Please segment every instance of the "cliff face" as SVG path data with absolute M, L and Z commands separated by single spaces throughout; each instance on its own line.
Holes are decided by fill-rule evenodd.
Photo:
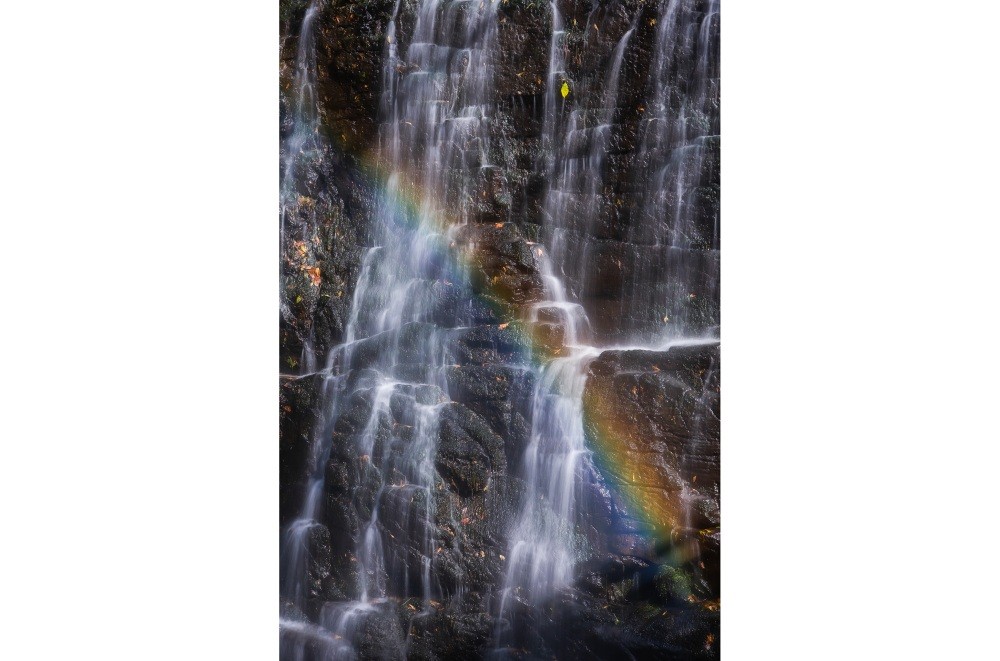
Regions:
M 559 44 L 566 67 L 554 81 L 548 81 L 552 46 L 552 12 L 548 3 L 535 0 L 499 0 L 497 60 L 493 64 L 494 121 L 490 123 L 491 161 L 500 168 L 491 181 L 483 182 L 484 196 L 479 205 L 479 222 L 512 222 L 529 241 L 542 238 L 553 214 L 563 213 L 561 236 L 567 254 L 587 258 L 586 269 L 568 262 L 562 265 L 567 287 L 587 308 L 599 339 L 616 341 L 658 331 L 680 318 L 690 319 L 689 332 L 718 327 L 719 211 L 719 135 L 717 54 L 706 76 L 712 89 L 696 91 L 707 97 L 708 112 L 691 111 L 683 129 L 694 135 L 698 150 L 675 150 L 668 158 L 691 161 L 680 193 L 676 174 L 663 178 L 665 141 L 654 134 L 667 120 L 652 116 L 653 96 L 662 96 L 663 113 L 681 114 L 684 100 L 695 93 L 700 43 L 718 43 L 718 20 L 708 21 L 706 35 L 687 34 L 663 64 L 668 81 L 657 93 L 650 66 L 665 55 L 657 50 L 658 29 L 663 23 L 660 1 L 593 2 L 557 1 L 566 37 Z M 319 353 L 341 339 L 349 297 L 352 286 L 360 256 L 351 246 L 369 245 L 363 234 L 372 210 L 370 175 L 377 148 L 386 29 L 395 5 L 393 1 L 353 2 L 330 0 L 320 3 L 316 29 L 317 98 L 329 151 L 303 190 L 299 216 L 312 215 L 327 232 L 309 259 L 298 259 L 299 282 L 285 285 L 307 304 L 295 310 L 298 335 L 309 324 L 316 330 Z M 585 156 L 594 146 L 594 125 L 607 121 L 600 163 L 585 166 L 601 169 L 600 188 L 589 199 L 578 176 L 563 176 L 538 165 L 558 150 L 566 158 Z M 298 27 L 309 3 L 301 0 L 282 4 L 282 130 L 289 131 L 288 93 L 294 74 Z M 578 114 L 579 130 L 545 137 L 545 94 L 550 83 L 567 83 L 568 93 L 557 112 Z M 614 106 L 602 114 L 608 60 L 628 30 Z M 420 2 L 401 0 L 396 31 L 399 52 L 405 53 Z M 546 207 L 547 183 L 565 191 L 564 209 Z M 310 297 L 305 270 L 317 266 L 324 275 L 319 293 Z M 668 215 L 683 194 L 689 220 L 676 228 Z M 291 331 L 284 335 L 286 364 L 300 348 Z M 708 0 L 680 2 L 693 14 L 708 12 Z M 659 204 L 651 203 L 651 187 L 664 186 Z M 689 275 L 684 278 L 666 278 L 680 269 Z
M 468 659 L 496 654 L 513 658 L 716 658 L 718 654 L 718 343 L 598 352 L 586 363 L 585 432 L 600 472 L 584 482 L 579 500 L 581 553 L 570 582 L 540 605 L 515 591 L 503 597 L 512 537 L 531 487 L 522 466 L 533 435 L 541 365 L 566 354 L 570 321 L 545 307 L 548 258 L 572 298 L 582 303 L 590 322 L 586 339 L 597 344 L 670 336 L 670 323 L 683 324 L 683 336 L 718 328 L 718 152 L 717 71 L 694 73 L 705 57 L 698 44 L 718 42 L 708 0 L 673 3 L 700 20 L 667 58 L 662 44 L 664 9 L 660 2 L 556 2 L 563 39 L 553 40 L 553 9 L 538 0 L 498 0 L 491 78 L 487 163 L 463 183 L 465 226 L 448 234 L 439 259 L 461 262 L 461 279 L 441 267 L 420 292 L 421 320 L 353 340 L 349 353 L 339 349 L 359 313 L 359 281 L 375 241 L 375 221 L 385 169 L 379 126 L 386 116 L 386 52 L 391 43 L 401 56 L 393 65 L 401 84 L 420 71 L 405 57 L 421 5 L 418 1 L 282 0 L 280 76 L 283 160 L 302 119 L 298 112 L 301 29 L 311 9 L 317 142 L 284 183 L 281 243 L 281 482 L 283 658 L 377 658 Z M 690 113 L 690 150 L 670 149 L 650 106 L 658 98 L 661 112 Z M 309 498 L 318 498 L 315 521 L 299 532 L 303 551 L 291 562 L 288 541 Z M 373 570 L 363 556 L 376 518 L 381 569 Z M 362 607 L 350 606 L 373 585 L 387 596 Z M 684 99 L 701 94 L 715 114 L 687 109 Z M 441 369 L 426 377 L 428 346 L 441 353 Z M 671 222 L 663 208 L 684 205 L 685 223 Z M 447 11 L 474 11 L 473 3 L 450 3 Z M 656 84 L 650 71 L 657 65 L 670 85 Z M 618 94 L 604 93 L 614 68 Z M 336 377 L 335 387 L 319 371 L 326 365 Z M 566 65 L 553 76 L 554 57 Z M 427 465 L 411 460 L 426 451 Z M 386 30 L 395 14 L 394 38 Z M 424 479 L 426 490 L 408 488 Z

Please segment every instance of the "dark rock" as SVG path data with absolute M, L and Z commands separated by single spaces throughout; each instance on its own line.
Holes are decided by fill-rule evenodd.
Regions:
M 508 461 L 513 462 L 519 460 L 528 442 L 530 434 L 530 421 L 525 419 L 524 413 L 531 414 L 530 399 L 534 389 L 534 372 L 523 367 L 496 365 L 466 365 L 446 369 L 446 375 L 452 400 L 463 404 L 486 420 L 490 426 L 505 442 Z
M 365 659 L 391 660 L 402 659 L 406 657 L 404 646 L 405 639 L 396 606 L 391 602 L 374 605 L 373 610 L 363 615 L 357 630 L 355 639 L 360 658 Z
M 591 362 L 585 396 L 588 438 L 601 452 L 601 471 L 612 486 L 611 492 L 633 493 L 645 508 L 644 517 L 656 526 L 661 538 L 668 533 L 680 556 L 698 565 L 698 573 L 710 579 L 710 595 L 718 595 L 717 573 L 719 510 L 719 350 L 717 344 L 672 347 L 666 351 L 607 351 Z M 608 544 L 622 551 L 643 539 L 625 530 L 608 538 Z
M 488 486 L 491 475 L 506 473 L 506 458 L 503 441 L 479 416 L 460 404 L 449 404 L 442 409 L 439 422 L 439 444 L 435 460 L 437 469 L 444 479 L 454 485 L 460 495 L 465 496 L 484 491 Z
M 436 610 L 428 615 L 413 618 L 410 636 L 410 645 L 408 658 L 423 661 L 437 661 L 482 658 L 487 653 L 493 626 L 493 619 L 488 613 L 471 609 L 451 608 L 442 610 Z
M 319 376 L 297 379 L 283 379 L 279 391 L 279 507 L 281 526 L 285 525 L 298 516 L 301 509 L 304 489 L 312 470 L 311 455 L 314 431 L 320 419 L 319 405 L 321 400 L 322 380 Z

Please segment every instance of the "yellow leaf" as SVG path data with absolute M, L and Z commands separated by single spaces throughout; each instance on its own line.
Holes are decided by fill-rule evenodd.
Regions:
M 570 91 L 570 89 L 568 83 L 564 81 L 561 87 L 561 94 L 564 99 L 569 95 Z

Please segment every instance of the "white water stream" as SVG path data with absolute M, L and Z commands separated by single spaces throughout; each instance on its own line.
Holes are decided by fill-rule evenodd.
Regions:
M 316 625 L 285 617 L 281 622 L 283 659 L 303 659 L 317 648 L 326 659 L 356 659 L 358 631 L 392 599 L 415 599 L 423 613 L 442 592 L 434 580 L 437 475 L 434 465 L 442 407 L 450 401 L 446 377 L 449 332 L 472 324 L 461 308 L 444 321 L 435 306 L 442 281 L 465 292 L 464 275 L 449 266 L 456 229 L 476 218 L 469 201 L 490 171 L 490 122 L 494 111 L 493 80 L 497 43 L 497 2 L 422 0 L 405 53 L 400 52 L 397 28 L 399 0 L 386 32 L 378 161 L 386 174 L 373 234 L 376 242 L 364 253 L 343 344 L 333 349 L 323 370 L 323 419 L 314 436 L 310 478 L 300 516 L 282 532 L 282 596 L 304 611 L 316 597 L 309 582 L 312 537 L 320 528 L 326 470 L 337 435 L 333 433 L 341 417 L 360 406 L 368 412 L 353 436 L 351 453 L 379 483 L 367 507 L 357 495 L 358 508 L 365 512 L 352 553 L 357 562 L 358 589 L 346 599 L 322 603 Z M 623 65 L 638 24 L 639 12 L 613 48 L 596 91 L 596 108 L 583 105 L 586 99 L 560 94 L 566 74 L 564 22 L 554 3 L 541 144 L 551 150 L 536 160 L 550 182 L 545 199 L 544 249 L 538 258 L 547 300 L 532 304 L 528 323 L 559 323 L 566 353 L 525 364 L 536 373 L 529 442 L 517 471 L 527 489 L 509 539 L 505 576 L 495 607 L 499 622 L 515 622 L 518 605 L 537 606 L 573 582 L 575 565 L 586 552 L 586 541 L 578 530 L 581 488 L 595 473 L 585 438 L 582 402 L 589 363 L 600 354 L 580 293 L 567 290 L 567 280 L 585 290 L 592 264 L 589 243 L 568 242 L 567 234 L 588 235 L 605 206 L 604 181 Z M 701 267 L 685 257 L 692 249 L 718 245 L 718 233 L 705 237 L 695 221 L 694 192 L 707 155 L 705 143 L 718 129 L 705 123 L 717 98 L 717 51 L 709 47 L 719 4 L 713 1 L 707 14 L 692 12 L 686 0 L 663 0 L 657 21 L 648 105 L 638 141 L 639 161 L 649 163 L 638 223 L 630 230 L 635 243 L 668 248 L 652 257 L 637 255 L 635 273 L 651 282 L 667 279 L 668 287 L 648 290 L 677 297 L 704 285 Z M 319 119 L 315 104 L 314 1 L 305 14 L 299 41 L 295 125 L 283 153 L 282 236 L 297 169 L 315 153 Z M 678 301 L 633 294 L 633 318 L 664 317 L 672 320 L 643 347 L 660 348 L 668 342 L 700 341 L 706 331 Z M 678 61 L 696 61 L 689 92 L 681 96 L 671 85 Z M 497 625 L 496 646 L 509 644 L 510 634 Z M 406 425 L 394 424 L 394 406 L 406 410 Z M 363 362 L 366 377 L 355 374 Z

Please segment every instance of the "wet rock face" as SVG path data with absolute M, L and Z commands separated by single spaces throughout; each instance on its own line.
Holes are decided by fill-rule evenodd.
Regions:
M 652 526 L 668 530 L 678 558 L 698 558 L 701 565 L 691 567 L 698 580 L 705 580 L 708 596 L 718 597 L 719 507 L 719 382 L 720 364 L 718 344 L 677 346 L 664 351 L 605 351 L 592 363 L 584 397 L 587 412 L 588 435 L 601 455 L 602 470 L 613 493 L 631 496 L 631 511 L 641 518 L 619 522 L 620 537 L 609 537 L 612 550 L 627 551 L 615 545 L 629 543 L 629 530 L 642 530 Z
M 323 521 L 309 530 L 307 573 L 309 615 L 317 617 L 323 602 L 356 598 L 360 578 L 355 549 L 377 502 L 381 510 L 377 533 L 387 539 L 407 540 L 396 560 L 419 569 L 425 551 L 421 543 L 427 533 L 434 539 L 433 563 L 430 569 L 434 596 L 429 614 L 419 598 L 403 602 L 394 616 L 403 630 L 413 630 L 411 641 L 418 658 L 475 658 L 450 655 L 478 651 L 488 638 L 494 624 L 489 611 L 489 597 L 502 579 L 507 530 L 519 501 L 519 481 L 508 471 L 506 442 L 485 419 L 461 403 L 449 402 L 442 391 L 431 386 L 413 387 L 400 384 L 390 398 L 387 412 L 373 417 L 375 390 L 360 387 L 334 425 L 330 456 L 325 468 Z M 436 473 L 431 498 L 431 530 L 418 530 L 427 504 L 422 493 L 398 492 L 383 487 L 401 482 L 399 475 L 383 472 L 386 456 L 405 452 L 413 440 L 414 406 L 441 406 L 432 462 Z M 364 658 L 399 658 L 403 638 L 377 639 L 361 637 Z M 370 454 L 362 454 L 358 441 L 374 419 L 376 440 Z M 307 390 L 310 379 L 298 379 L 295 385 Z M 284 426 L 293 431 L 297 422 L 285 417 Z M 390 592 L 401 593 L 414 590 L 402 585 Z
M 436 458 L 436 466 L 440 475 L 460 496 L 467 497 L 487 490 L 492 476 L 507 474 L 503 439 L 494 432 L 484 420 L 467 408 L 459 404 L 453 404 L 446 407 L 440 418 L 439 441 Z
M 279 506 L 281 526 L 285 525 L 295 518 L 301 508 L 304 489 L 310 473 L 314 430 L 320 418 L 319 405 L 319 385 L 316 379 L 282 379 L 279 391 L 279 486 Z
M 683 200 L 674 199 L 676 186 L 669 180 L 661 185 L 662 206 L 650 206 L 648 181 L 672 157 L 676 171 L 689 155 L 681 149 L 671 156 L 655 147 L 643 149 L 643 136 L 655 131 L 659 120 L 648 102 L 653 90 L 648 68 L 656 53 L 659 1 L 587 4 L 567 1 L 557 3 L 564 24 L 565 80 L 571 91 L 557 111 L 558 122 L 578 111 L 584 126 L 592 126 L 601 114 L 602 88 L 610 54 L 628 29 L 635 28 L 624 54 L 601 177 L 603 184 L 596 204 L 569 190 L 567 217 L 580 221 L 565 229 L 567 252 L 587 260 L 586 278 L 568 265 L 562 274 L 568 288 L 585 305 L 598 341 L 661 333 L 680 323 L 693 330 L 709 331 L 718 326 L 719 168 L 718 110 L 691 119 L 689 130 L 701 134 L 699 175 Z M 324 0 L 316 20 L 318 102 L 328 148 L 304 183 L 300 202 L 289 212 L 290 222 L 321 228 L 285 247 L 285 284 L 287 312 L 282 321 L 282 370 L 297 374 L 304 342 L 312 342 L 319 357 L 342 338 L 374 201 L 366 173 L 376 150 L 386 26 L 396 3 L 390 1 Z M 470 220 L 483 226 L 466 230 L 465 242 L 477 241 L 472 283 L 482 300 L 481 315 L 515 316 L 517 307 L 539 299 L 542 283 L 528 258 L 546 223 L 544 157 L 541 139 L 551 44 L 552 17 L 549 2 L 509 0 L 498 8 L 496 60 L 493 64 L 494 109 L 490 125 L 491 167 L 477 170 Z M 282 116 L 287 131 L 289 86 L 293 77 L 298 27 L 309 3 L 304 0 L 282 2 Z M 676 52 L 671 68 L 674 84 L 667 97 L 671 113 L 692 89 L 697 53 L 690 43 Z M 420 2 L 405 0 L 400 3 L 397 30 L 399 52 L 404 56 Z M 693 210 L 690 223 L 678 229 L 661 210 L 681 201 Z M 582 142 L 567 153 L 586 155 L 593 131 L 581 131 Z M 440 292 L 443 319 L 460 304 Z M 695 16 L 707 11 L 707 0 L 682 3 Z
M 375 190 L 365 172 L 365 160 L 376 127 L 382 33 L 393 3 L 321 1 L 314 31 L 317 71 L 318 132 L 323 139 L 314 152 L 300 162 L 283 209 L 281 256 L 282 313 L 280 323 L 280 369 L 287 374 L 302 373 L 306 354 L 312 352 L 320 363 L 328 350 L 342 341 L 349 316 L 350 305 L 375 204 Z M 304 0 L 285 0 L 279 5 L 282 29 L 279 102 L 282 149 L 288 149 L 287 140 L 294 128 L 296 55 L 299 44 L 298 31 L 310 2 Z
M 527 309 L 545 297 L 538 262 L 548 222 L 542 136 L 553 18 L 547 0 L 500 0 L 488 167 L 478 167 L 469 185 L 468 225 L 448 237 L 441 250 L 467 271 L 468 283 L 437 278 L 417 294 L 431 301 L 421 321 L 359 341 L 348 364 L 335 366 L 351 396 L 325 435 L 333 443 L 325 465 L 320 522 L 308 533 L 307 604 L 286 619 L 317 623 L 324 602 L 356 599 L 362 579 L 356 548 L 390 475 L 382 473 L 383 457 L 404 451 L 412 441 L 416 405 L 442 406 L 433 457 L 433 499 L 386 500 L 378 534 L 420 540 L 424 534 L 405 513 L 431 507 L 433 600 L 388 599 L 355 635 L 361 658 L 466 659 L 486 657 L 503 622 L 497 621 L 497 593 L 504 580 L 510 532 L 522 503 L 524 485 L 516 476 L 531 434 L 531 397 L 536 385 L 526 354 L 543 359 L 556 355 L 565 342 L 564 318 L 541 311 L 537 324 L 524 324 Z M 542 608 L 519 619 L 532 624 L 516 636 L 521 648 L 507 650 L 509 658 L 717 658 L 719 521 L 719 346 L 697 346 L 658 351 L 606 351 L 591 363 L 585 395 L 589 446 L 601 449 L 603 481 L 586 484 L 582 500 L 591 555 L 577 567 L 577 582 Z M 650 126 L 650 77 L 659 1 L 592 3 L 558 0 L 566 31 L 566 102 L 558 108 L 560 122 L 576 107 L 586 127 L 595 126 L 599 108 L 576 106 L 577 100 L 598 98 L 610 54 L 631 25 L 637 26 L 623 57 L 620 90 L 612 113 L 599 203 L 588 212 L 576 190 L 570 196 L 572 222 L 562 237 L 587 269 L 587 278 L 562 273 L 569 291 L 585 305 L 597 341 L 619 338 L 630 328 L 653 335 L 677 317 L 705 330 L 718 324 L 718 137 L 717 116 L 703 117 L 705 166 L 688 202 L 698 210 L 682 238 L 644 216 L 644 181 L 665 157 L 654 150 L 641 156 L 642 135 Z M 343 341 L 363 256 L 369 246 L 377 190 L 370 166 L 377 149 L 385 30 L 396 1 L 322 0 L 316 22 L 317 97 L 325 145 L 303 171 L 283 220 L 282 266 L 281 371 L 300 374 L 307 344 L 321 368 L 330 349 Z M 299 514 L 311 467 L 322 398 L 320 378 L 282 380 L 280 454 L 282 527 Z M 397 388 L 378 424 L 371 453 L 358 450 L 387 352 L 395 356 L 394 375 L 405 380 L 418 373 L 422 350 L 433 333 L 447 333 L 446 364 L 437 390 Z M 281 105 L 282 140 L 291 132 L 290 92 L 299 29 L 309 1 L 282 0 Z M 400 0 L 397 33 L 403 55 L 420 2 Z M 673 530 L 668 548 L 649 543 L 650 520 L 666 521 Z M 418 573 L 424 549 L 414 540 L 394 560 Z M 685 95 L 690 76 L 681 71 L 671 104 Z M 311 640 L 303 658 L 324 658 L 325 647 Z M 587 154 L 592 132 L 570 146 L 574 153 Z M 669 248 L 649 230 L 687 245 L 683 251 Z M 694 11 L 704 11 L 704 0 L 688 0 Z M 675 67 L 692 67 L 689 53 Z M 690 280 L 674 278 L 679 264 Z

